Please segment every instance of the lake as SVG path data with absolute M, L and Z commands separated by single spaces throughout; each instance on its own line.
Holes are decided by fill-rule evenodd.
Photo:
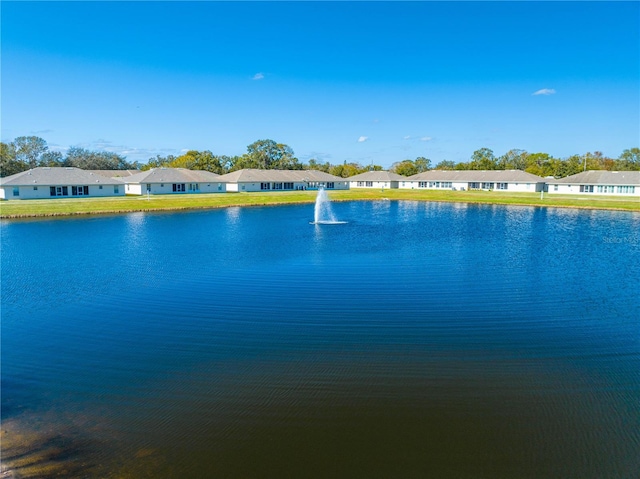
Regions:
M 31 467 L 41 467 L 40 478 L 64 469 L 68 477 L 263 478 L 301 477 L 330 478 L 636 478 L 640 469 L 640 214 L 624 212 L 417 202 L 380 201 L 333 203 L 334 215 L 346 225 L 311 225 L 313 205 L 221 209 L 212 211 L 6 222 L 1 224 L 3 466 L 30 477 L 17 448 L 39 451 Z

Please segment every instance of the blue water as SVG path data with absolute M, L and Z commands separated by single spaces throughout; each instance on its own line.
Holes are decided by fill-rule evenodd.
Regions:
M 2 415 L 28 427 L 52 425 L 99 444 L 99 458 L 89 471 L 97 477 L 285 477 L 639 477 L 640 458 L 640 215 L 626 212 L 382 201 L 333 203 L 334 214 L 344 225 L 311 225 L 313 205 L 229 209 L 173 214 L 138 213 L 120 216 L 44 221 L 6 221 L 1 224 L 2 268 Z

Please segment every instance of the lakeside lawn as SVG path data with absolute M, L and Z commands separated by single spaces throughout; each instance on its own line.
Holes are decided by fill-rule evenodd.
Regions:
M 249 206 L 306 203 L 314 203 L 317 191 L 291 191 L 289 192 L 271 192 L 192 194 L 176 195 L 134 196 L 99 198 L 74 198 L 31 200 L 13 200 L 0 202 L 0 218 L 18 218 L 121 213 L 145 211 L 168 211 L 217 208 L 233 206 Z M 571 207 L 595 209 L 608 209 L 640 211 L 640 198 L 601 196 L 586 197 L 574 195 L 550 195 L 545 193 L 542 199 L 539 193 L 511 193 L 487 191 L 417 190 L 389 189 L 355 189 L 327 191 L 332 201 L 377 200 L 384 199 L 395 200 L 433 201 L 540 206 L 547 207 Z

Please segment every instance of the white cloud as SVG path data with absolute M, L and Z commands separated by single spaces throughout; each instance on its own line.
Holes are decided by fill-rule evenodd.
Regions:
M 364 136 L 360 136 L 358 140 L 358 142 L 364 142 L 368 140 L 368 137 Z
M 432 139 L 431 137 L 425 136 L 420 138 L 420 141 L 431 141 Z
M 556 90 L 554 89 L 543 88 L 545 89 L 541 89 L 533 93 L 532 95 L 536 96 L 539 95 L 552 95 L 556 93 Z
M 412 138 L 411 137 L 410 135 L 407 135 L 403 137 L 404 140 L 408 140 Z
M 255 80 L 260 80 L 264 79 L 264 74 L 260 72 L 254 75 L 252 79 Z

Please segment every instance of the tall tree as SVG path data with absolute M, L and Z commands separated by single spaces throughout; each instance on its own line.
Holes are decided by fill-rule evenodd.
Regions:
M 65 162 L 69 166 L 90 170 L 112 170 L 127 169 L 131 167 L 124 157 L 115 153 L 109 152 L 100 152 L 92 151 L 76 146 L 69 148 Z
M 402 160 L 404 161 L 397 162 L 392 164 L 390 170 L 392 172 L 404 176 L 411 176 L 419 172 L 416 166 L 414 161 L 410 160 Z
M 331 167 L 330 162 L 320 163 L 317 160 L 312 158 L 309 161 L 305 168 L 305 169 L 322 171 L 328 173 Z
M 442 170 L 454 170 L 456 165 L 457 164 L 453 161 L 449 160 L 441 160 L 435 167 L 435 169 Z
M 346 178 L 353 176 L 357 174 L 362 173 L 367 171 L 367 169 L 361 165 L 357 163 L 347 163 L 346 161 L 341 165 L 334 165 L 330 168 L 329 173 L 335 176 Z
M 477 170 L 493 170 L 498 169 L 497 161 L 492 150 L 487 148 L 482 148 L 473 152 L 470 164 L 470 169 Z
M 525 170 L 527 166 L 527 152 L 523 150 L 517 149 L 511 149 L 499 158 L 497 163 L 500 169 L 508 169 Z
M 427 158 L 423 157 L 419 157 L 414 160 L 414 165 L 416 169 L 417 173 L 421 173 L 427 171 L 431 169 L 431 160 Z
M 29 169 L 29 165 L 24 161 L 17 159 L 14 142 L 6 143 L 0 142 L 0 177 L 6 177 Z
M 302 169 L 302 165 L 294 155 L 293 151 L 288 145 L 280 143 L 268 139 L 266 140 L 259 140 L 247 146 L 247 155 L 248 159 L 247 164 L 256 165 L 255 167 L 263 169 Z
M 623 151 L 619 158 L 614 162 L 614 168 L 619 170 L 636 171 L 640 171 L 640 148 L 635 148 L 627 149 Z
M 48 149 L 46 141 L 40 137 L 34 136 L 22 136 L 15 139 L 13 143 L 15 148 L 16 158 L 19 161 L 23 161 L 28 164 L 30 168 L 37 168 L 40 158 Z

